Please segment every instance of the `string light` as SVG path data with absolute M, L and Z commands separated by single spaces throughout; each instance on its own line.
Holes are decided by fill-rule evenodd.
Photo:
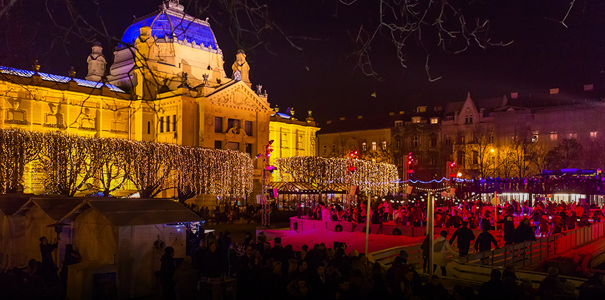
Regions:
M 381 195 L 394 194 L 398 192 L 399 181 L 397 169 L 395 165 L 384 163 L 379 163 L 356 159 L 350 160 L 342 158 L 327 158 L 303 156 L 276 158 L 276 166 L 279 172 L 276 177 L 277 181 L 314 183 L 315 184 L 340 183 L 349 184 L 359 187 L 359 190 L 370 195 Z M 348 172 L 351 166 L 355 167 L 355 172 Z
M 223 198 L 229 197 L 242 198 L 251 193 L 253 188 L 253 161 L 248 154 L 236 151 L 182 146 L 160 143 L 135 141 L 111 138 L 84 137 L 54 132 L 34 132 L 9 129 L 0 131 L 0 185 L 2 193 L 15 192 L 23 183 L 26 168 L 32 172 L 32 189 L 46 194 L 59 194 L 73 196 L 78 192 L 90 189 L 107 193 L 122 189 L 129 185 L 133 186 L 142 197 L 154 197 L 162 191 L 174 188 L 179 194 L 191 197 L 201 194 L 211 194 Z

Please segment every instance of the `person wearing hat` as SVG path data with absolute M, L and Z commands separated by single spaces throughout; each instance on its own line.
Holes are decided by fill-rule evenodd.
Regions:
M 576 287 L 574 283 L 569 280 L 567 280 L 564 284 L 564 293 L 562 294 L 556 294 L 555 297 L 556 300 L 576 300 L 579 298 L 576 294 Z
M 176 299 L 175 288 L 175 284 L 173 278 L 176 267 L 174 256 L 174 247 L 166 247 L 164 250 L 164 254 L 161 258 L 160 281 L 162 288 L 163 299 L 167 300 L 171 300 Z

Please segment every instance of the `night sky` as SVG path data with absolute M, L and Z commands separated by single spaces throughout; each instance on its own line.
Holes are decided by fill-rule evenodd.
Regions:
M 582 84 L 592 83 L 598 88 L 605 88 L 605 0 L 577 0 L 566 21 L 568 28 L 551 19 L 561 19 L 567 11 L 569 0 L 517 0 L 449 1 L 453 3 L 473 2 L 462 6 L 471 23 L 476 15 L 490 20 L 490 38 L 495 43 L 515 40 L 510 46 L 481 49 L 474 44 L 466 51 L 456 55 L 439 52 L 429 44 L 431 76 L 443 78 L 430 83 L 425 72 L 425 50 L 420 47 L 417 39 L 411 38 L 406 52 L 408 68 L 400 67 L 392 43 L 381 35 L 372 46 L 372 62 L 381 79 L 365 76 L 356 68 L 355 37 L 361 25 L 368 29 L 376 28 L 378 16 L 378 0 L 361 0 L 350 6 L 339 5 L 337 0 L 257 0 L 267 4 L 269 17 L 287 36 L 306 37 L 292 39 L 303 51 L 291 47 L 277 29 L 264 31 L 260 38 L 261 45 L 251 50 L 247 49 L 260 41 L 246 34 L 239 41 L 247 51 L 253 85 L 260 83 L 268 91 L 270 103 L 284 109 L 294 106 L 298 118 L 305 119 L 307 110 L 313 110 L 314 117 L 321 122 L 342 117 L 379 115 L 394 111 L 407 110 L 419 104 L 437 104 L 464 100 L 467 91 L 475 98 L 500 96 L 510 92 L 533 93 L 548 93 L 548 88 L 581 89 Z M 32 60 L 39 59 L 43 71 L 66 76 L 71 65 L 76 67 L 78 78 L 86 77 L 86 60 L 92 40 L 97 39 L 103 43 L 105 55 L 109 62 L 114 58 L 110 49 L 118 42 L 91 31 L 80 31 L 81 26 L 72 26 L 63 1 L 47 0 L 22 0 L 0 19 L 0 65 L 31 69 Z M 98 8 L 92 0 L 77 0 L 75 5 L 87 22 L 98 29 L 103 29 L 97 15 L 102 16 L 108 35 L 118 39 L 133 20 L 133 15 L 140 17 L 155 11 L 162 0 L 105 0 Z M 200 18 L 208 17 L 223 52 L 228 76 L 238 47 L 232 34 L 234 26 L 216 0 Z M 197 11 L 191 4 L 186 11 L 195 16 Z M 46 3 L 55 19 L 54 23 L 48 15 Z

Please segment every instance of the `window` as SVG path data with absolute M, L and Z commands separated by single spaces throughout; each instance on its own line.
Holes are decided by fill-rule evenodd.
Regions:
M 217 149 L 222 149 L 222 142 L 217 140 L 215 140 L 214 144 L 214 148 Z
M 221 117 L 215 117 L 215 133 L 222 133 L 223 131 L 223 118 Z
M 472 158 L 473 160 L 473 164 L 478 164 L 479 162 L 479 155 L 478 151 L 473 151 L 472 156 L 473 154 Z
M 537 130 L 533 130 L 532 133 L 532 142 L 538 142 L 539 138 L 539 131 Z
M 400 139 L 396 139 L 395 144 L 395 146 L 398 150 L 401 146 L 401 141 Z
M 554 131 L 550 133 L 550 141 L 557 141 L 558 137 L 557 133 L 558 132 Z
M 438 118 L 434 117 L 436 118 L 431 118 L 430 121 L 431 124 L 438 124 L 439 122 L 439 118 Z
M 412 123 L 416 124 L 420 123 L 421 119 L 421 117 L 419 116 L 414 116 L 416 117 L 412 117 Z
M 336 145 L 334 144 L 333 143 L 331 149 L 332 147 L 332 153 L 335 153 L 336 151 Z
M 491 133 L 488 137 L 488 143 L 494 143 L 494 135 L 492 134 Z
M 246 148 L 245 152 L 249 154 L 251 158 L 252 156 L 252 144 L 246 144 Z
M 166 116 L 166 132 L 170 132 L 170 124 L 171 126 L 170 121 L 171 120 L 170 116 Z
M 246 135 L 251 136 L 252 136 L 252 122 L 250 121 L 245 121 L 245 131 Z
M 568 133 L 567 138 L 570 139 L 577 139 L 577 133 Z
M 448 146 L 452 145 L 451 144 L 451 137 L 448 135 L 446 135 L 445 138 L 445 144 Z
M 592 139 L 596 139 L 597 137 L 597 133 L 599 132 L 595 131 L 591 131 L 593 132 L 590 132 L 590 138 Z
M 398 127 L 403 127 L 403 121 L 399 120 L 400 121 L 395 121 L 395 126 Z
M 460 137 L 460 144 L 465 144 L 465 136 L 463 135 L 461 136 Z
M 465 115 L 465 124 L 472 124 L 473 122 L 473 115 L 471 114 L 467 115 Z
M 230 119 L 229 117 L 228 122 L 228 129 L 235 128 L 239 128 L 239 120 L 235 119 Z
M 323 154 L 327 154 L 327 147 L 325 144 L 323 147 Z
M 384 141 L 382 143 L 382 149 L 385 150 L 387 149 L 387 143 L 388 142 Z
M 362 144 L 362 151 L 367 151 L 367 144 L 368 143 L 364 142 Z
M 437 145 L 437 134 L 433 133 L 431 133 L 430 136 L 430 147 L 436 147 Z
M 461 151 L 457 153 L 457 164 L 462 167 L 466 166 L 465 165 L 465 152 Z
M 416 112 L 419 113 L 426 112 L 426 110 L 427 106 L 419 106 L 418 108 L 417 106 Z
M 439 112 L 442 111 L 442 106 L 435 106 L 434 109 L 435 112 Z
M 419 138 L 418 136 L 414 136 L 412 139 L 412 147 L 418 147 L 419 143 Z
M 151 134 L 151 122 L 147 122 L 147 134 Z
M 372 147 L 371 145 L 372 148 L 371 149 L 372 151 L 376 151 L 377 149 L 377 143 L 376 142 L 372 142 Z
M 436 165 L 436 159 L 432 157 L 433 158 L 430 158 L 429 164 L 432 166 Z
M 164 118 L 162 117 L 160 117 L 159 121 L 159 125 L 160 133 L 163 133 L 164 131 Z
M 176 131 L 177 129 L 177 120 L 176 115 L 173 115 L 173 131 Z

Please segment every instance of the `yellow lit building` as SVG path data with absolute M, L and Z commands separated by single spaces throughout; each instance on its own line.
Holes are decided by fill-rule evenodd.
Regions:
M 272 148 L 274 149 L 271 155 L 271 162 L 278 158 L 298 156 L 316 156 L 316 133 L 320 128 L 316 126 L 315 120 L 311 117 L 311 110 L 305 121 L 300 121 L 294 117 L 294 109 L 290 109 L 287 113 L 280 113 L 278 107 L 270 118 L 269 133 L 269 140 L 273 140 Z M 279 181 L 281 178 L 277 170 L 272 176 L 274 179 Z
M 39 131 L 59 130 L 66 133 L 87 136 L 124 138 L 140 141 L 154 141 L 189 146 L 238 150 L 254 156 L 268 144 L 272 110 L 267 100 L 267 93 L 259 89 L 252 91 L 249 76 L 250 69 L 243 50 L 239 50 L 232 66 L 233 76 L 228 78 L 224 69 L 223 56 L 208 22 L 191 17 L 184 12 L 184 7 L 176 1 L 167 1 L 154 13 L 136 20 L 124 33 L 121 45 L 114 50 L 114 62 L 107 76 L 107 67 L 100 43 L 95 43 L 88 59 L 88 73 L 85 80 L 77 79 L 73 73 L 70 78 L 40 72 L 40 65 L 34 65 L 35 72 L 0 66 L 0 128 L 16 128 Z M 257 162 L 254 176 L 256 193 L 260 192 L 262 162 Z M 217 205 L 216 197 L 204 195 L 197 198 L 198 205 Z M 25 188 L 36 193 L 36 187 L 30 176 Z M 160 196 L 171 197 L 171 191 L 166 191 Z

